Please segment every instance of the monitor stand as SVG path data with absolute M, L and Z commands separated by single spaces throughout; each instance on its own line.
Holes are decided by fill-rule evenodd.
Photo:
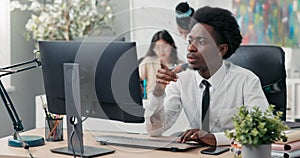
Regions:
M 79 68 L 79 64 L 73 63 L 64 63 L 64 72 L 65 98 L 66 110 L 67 120 L 68 142 L 68 146 L 66 147 L 51 149 L 51 152 L 64 154 L 81 156 L 86 157 L 91 157 L 103 155 L 113 153 L 115 150 L 85 146 L 83 144 L 83 137 L 81 117 L 81 110 L 80 91 Z M 71 135 L 73 135 L 71 140 L 70 141 Z

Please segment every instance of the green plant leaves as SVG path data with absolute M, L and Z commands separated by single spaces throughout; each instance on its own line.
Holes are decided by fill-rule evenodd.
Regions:
M 231 131 L 227 130 L 225 132 L 226 136 L 243 145 L 252 145 L 257 146 L 263 144 L 269 144 L 279 140 L 283 140 L 287 138 L 283 132 L 283 131 L 289 129 L 282 121 L 280 118 L 282 116 L 282 112 L 277 112 L 274 116 L 273 113 L 274 109 L 274 105 L 270 105 L 268 109 L 264 112 L 260 111 L 258 106 L 254 106 L 252 110 L 248 110 L 246 106 L 244 105 L 239 107 L 238 113 L 233 116 L 232 119 L 235 129 Z

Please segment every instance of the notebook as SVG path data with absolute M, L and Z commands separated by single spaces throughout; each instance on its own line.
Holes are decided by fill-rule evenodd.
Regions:
M 155 149 L 175 151 L 183 151 L 194 148 L 198 147 L 203 146 L 203 144 L 193 143 L 177 143 L 176 140 L 169 140 L 157 139 L 145 138 L 141 138 L 125 136 L 106 135 L 102 135 L 100 136 L 96 136 L 97 141 L 101 143 L 103 145 L 115 145 L 119 146 L 132 147 L 150 149 Z

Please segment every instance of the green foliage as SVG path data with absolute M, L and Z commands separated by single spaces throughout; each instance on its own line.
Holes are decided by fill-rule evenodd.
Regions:
M 269 144 L 279 140 L 286 140 L 286 134 L 282 131 L 289 129 L 283 122 L 280 118 L 282 116 L 282 112 L 277 112 L 274 116 L 273 113 L 274 109 L 274 105 L 270 105 L 268 109 L 263 113 L 260 111 L 258 106 L 255 106 L 251 111 L 247 109 L 247 107 L 243 105 L 239 109 L 238 113 L 233 116 L 232 118 L 234 125 L 235 130 L 227 131 L 226 129 L 225 134 L 226 136 L 243 145 L 252 145 L 257 146 L 263 144 Z
M 112 6 L 109 0 L 51 0 L 51 2 L 47 1 L 48 2 L 37 0 L 11 0 L 11 10 L 18 9 L 31 12 L 31 16 L 27 22 L 25 27 L 26 31 L 25 35 L 26 39 L 30 39 L 30 37 L 35 40 L 71 40 L 75 38 L 81 38 L 85 37 L 97 29 L 96 31 L 100 32 L 102 28 L 109 28 L 113 20 Z

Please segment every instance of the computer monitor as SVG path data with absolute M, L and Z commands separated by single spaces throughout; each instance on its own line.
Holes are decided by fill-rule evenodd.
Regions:
M 140 123 L 144 122 L 144 111 L 142 106 L 142 102 L 136 50 L 136 44 L 133 42 L 113 42 L 69 41 L 40 41 L 39 44 L 41 58 L 43 77 L 49 112 L 57 114 L 66 114 L 65 103 L 64 78 L 63 63 L 78 63 L 79 65 L 80 84 L 81 110 L 81 115 L 86 116 L 121 121 L 131 123 Z
M 126 41 L 125 37 L 123 36 L 114 37 L 104 36 L 88 36 L 90 37 L 82 38 L 74 39 L 77 41 L 92 42 L 117 42 Z

